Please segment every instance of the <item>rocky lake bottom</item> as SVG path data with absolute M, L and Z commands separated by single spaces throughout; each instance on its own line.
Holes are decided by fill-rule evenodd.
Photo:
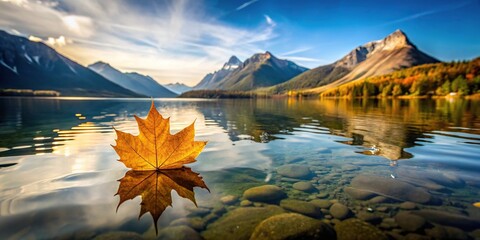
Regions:
M 267 184 L 248 188 L 242 192 L 238 182 L 237 189 L 231 189 L 214 201 L 199 204 L 199 208 L 192 208 L 188 216 L 174 220 L 167 227 L 160 231 L 160 238 L 171 239 L 178 237 L 178 232 L 184 232 L 187 227 L 190 233 L 187 239 L 414 239 L 480 239 L 480 208 L 473 206 L 474 201 L 478 201 L 479 186 L 477 179 L 463 179 L 456 175 L 413 168 L 409 169 L 394 169 L 365 163 L 333 164 L 323 158 L 316 161 L 300 162 L 278 166 Z

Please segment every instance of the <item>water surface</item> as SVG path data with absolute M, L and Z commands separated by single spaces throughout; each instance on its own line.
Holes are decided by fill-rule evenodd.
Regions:
M 195 188 L 198 206 L 208 212 L 200 213 L 193 203 L 173 193 L 173 206 L 166 209 L 159 221 L 159 230 L 164 229 L 175 219 L 192 216 L 203 219 L 219 207 L 221 197 L 229 195 L 240 197 L 246 189 L 266 184 L 278 185 L 288 194 L 288 198 L 306 201 L 314 199 L 327 199 L 342 203 L 350 208 L 353 217 L 370 210 L 383 219 L 392 218 L 399 210 L 400 204 L 411 199 L 394 195 L 373 183 L 368 183 L 355 188 L 369 189 L 389 199 L 378 202 L 356 200 L 345 191 L 358 176 L 379 176 L 388 184 L 392 181 L 401 181 L 426 191 L 435 201 L 417 204 L 416 211 L 438 209 L 476 221 L 480 220 L 480 212 L 472 204 L 479 201 L 480 179 L 480 102 L 463 100 L 305 100 L 285 99 L 231 100 L 155 99 L 155 103 L 160 113 L 171 120 L 171 130 L 175 133 L 195 121 L 196 139 L 209 142 L 195 164 L 188 165 L 196 172 L 200 173 L 210 190 Z M 119 181 L 128 170 L 118 159 L 111 145 L 116 137 L 112 127 L 133 134 L 139 134 L 133 115 L 146 117 L 151 99 L 4 98 L 0 98 L 0 239 L 47 238 L 90 238 L 113 231 L 124 231 L 137 233 L 146 237 L 155 237 L 151 217 L 148 213 L 138 219 L 141 197 L 126 202 L 116 211 L 119 199 L 116 195 Z M 276 170 L 287 163 L 308 166 L 315 176 L 307 180 L 314 184 L 316 190 L 304 192 L 292 189 L 292 183 L 302 181 L 281 176 Z M 427 235 L 428 230 L 440 225 L 455 228 L 471 237 L 477 227 L 452 226 L 426 217 L 430 225 L 424 227 L 415 234 Z M 406 235 L 411 233 L 394 224 L 388 227 L 382 226 L 382 222 L 370 222 L 384 233 Z M 338 222 L 324 208 L 322 220 L 333 226 Z M 220 217 L 239 207 L 238 202 L 215 214 Z M 206 227 L 218 218 L 211 218 Z

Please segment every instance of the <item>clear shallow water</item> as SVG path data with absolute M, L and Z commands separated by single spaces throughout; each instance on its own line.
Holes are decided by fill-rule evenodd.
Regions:
M 382 177 L 389 188 L 396 188 L 395 181 L 405 182 L 428 193 L 435 201 L 417 204 L 417 210 L 436 209 L 467 217 L 474 222 L 480 219 L 480 212 L 472 204 L 480 201 L 480 102 L 461 100 L 385 100 L 373 101 L 268 99 L 264 100 L 162 100 L 154 100 L 160 113 L 170 117 L 172 132 L 179 131 L 195 120 L 196 139 L 209 142 L 196 163 L 189 165 L 195 172 L 200 173 L 211 191 L 195 188 L 196 198 L 202 214 L 192 203 L 173 192 L 173 207 L 168 207 L 159 220 L 159 230 L 165 229 L 176 219 L 192 215 L 208 224 L 218 222 L 217 218 L 239 207 L 238 202 L 225 208 L 228 212 L 218 211 L 220 198 L 227 195 L 241 196 L 246 189 L 265 184 L 279 185 L 288 194 L 288 198 L 306 201 L 318 198 L 337 201 L 349 207 L 352 212 L 350 216 L 361 216 L 360 212 L 371 211 L 382 219 L 390 219 L 398 213 L 400 204 L 410 199 L 370 182 L 355 185 L 356 177 L 365 175 Z M 119 161 L 111 145 L 116 137 L 111 127 L 134 134 L 139 133 L 133 115 L 145 117 L 149 109 L 151 99 L 56 99 L 0 98 L 0 239 L 35 238 L 90 238 L 112 231 L 134 232 L 149 238 L 155 237 L 151 217 L 148 213 L 138 220 L 141 198 L 123 203 L 116 213 L 118 181 L 128 170 Z M 307 165 L 315 175 L 306 180 L 314 183 L 315 191 L 305 192 L 292 189 L 292 182 L 302 181 L 281 176 L 276 170 L 286 164 Z M 345 188 L 352 187 L 373 192 L 390 199 L 379 203 L 366 200 L 357 200 L 345 192 Z M 381 227 L 383 222 L 370 222 L 383 232 L 405 236 L 412 233 L 395 224 Z M 428 236 L 428 230 L 438 226 L 452 226 L 444 222 L 424 216 L 429 223 L 415 233 Z M 464 227 L 461 222 L 453 227 L 472 238 L 479 227 Z M 321 219 L 332 226 L 338 223 L 325 208 Z M 206 221 L 213 211 L 217 217 Z

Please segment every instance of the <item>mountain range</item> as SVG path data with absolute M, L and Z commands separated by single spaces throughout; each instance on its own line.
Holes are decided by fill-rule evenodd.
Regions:
M 331 64 L 326 65 L 315 68 L 301 74 L 282 84 L 276 86 L 270 89 L 274 93 L 282 93 L 289 90 L 310 89 L 306 91 L 320 90 L 340 85 L 357 79 L 389 73 L 395 70 L 428 63 L 436 63 L 438 60 L 422 52 L 414 45 L 410 41 L 406 35 L 401 30 L 397 30 L 381 40 L 370 42 L 356 48 L 340 59 Z
M 291 90 L 309 93 L 318 93 L 358 79 L 390 73 L 396 70 L 428 63 L 435 63 L 439 61 L 418 49 L 402 31 L 398 30 L 381 40 L 369 42 L 357 47 L 340 59 L 330 64 L 309 69 L 300 66 L 291 61 L 278 58 L 268 51 L 255 54 L 243 62 L 234 55 L 219 69 L 213 73 L 209 73 L 192 89 L 197 90 L 225 90 L 265 92 L 271 94 L 282 94 Z M 62 96 L 145 97 L 174 97 L 192 88 L 180 83 L 163 86 L 150 77 L 136 73 L 124 73 L 116 69 L 107 63 L 97 62 L 87 67 L 81 65 L 69 59 L 43 43 L 30 41 L 23 37 L 15 36 L 0 30 L 0 89 L 10 89 L 53 90 L 60 92 Z
M 238 90 L 242 91 L 253 90 L 257 88 L 272 86 L 286 81 L 308 69 L 300 66 L 288 60 L 279 59 L 269 52 L 255 54 L 242 63 L 237 57 L 233 56 L 224 65 L 221 69 L 213 73 L 207 74 L 194 89 L 211 89 L 234 90 Z
M 171 83 L 163 85 L 164 87 L 177 94 L 181 94 L 188 91 L 192 90 L 193 88 L 182 83 L 177 82 L 175 83 Z
M 175 97 L 178 95 L 161 85 L 149 76 L 145 76 L 135 72 L 129 73 L 123 73 L 113 67 L 110 64 L 100 61 L 95 63 L 88 66 L 88 68 L 94 71 L 109 80 L 119 85 L 124 88 L 128 89 L 142 95 L 150 97 Z
M 62 96 L 92 96 L 115 97 L 138 97 L 143 96 L 139 94 L 124 88 L 110 81 L 93 71 L 65 57 L 43 43 L 30 41 L 23 37 L 11 35 L 4 31 L 0 31 L 0 88 L 9 89 L 54 90 L 60 92 Z
M 440 61 L 419 50 L 408 38 L 401 30 L 397 30 L 382 40 L 370 42 L 358 47 L 343 58 L 335 63 L 348 69 L 348 73 L 343 76 L 337 76 L 337 80 L 318 85 L 314 88 L 307 91 L 314 92 L 318 92 L 350 82 L 358 79 L 390 73 L 396 70 L 429 63 L 436 63 Z M 307 78 L 307 81 L 315 80 L 315 78 Z M 296 81 L 294 78 L 290 81 Z
M 273 94 L 284 93 L 290 90 L 319 91 L 333 87 L 362 78 L 390 73 L 395 70 L 428 63 L 435 63 L 439 61 L 419 50 L 401 30 L 397 30 L 381 40 L 369 42 L 354 49 L 342 58 L 333 63 L 308 70 L 297 65 L 287 60 L 280 60 L 268 52 L 254 55 L 237 68 L 227 71 L 223 70 L 234 56 L 227 62 L 221 70 L 206 75 L 194 89 L 247 90 L 255 90 L 259 92 L 267 92 Z
M 87 67 L 81 65 L 62 55 L 43 43 L 31 41 L 23 37 L 12 35 L 0 30 L 0 89 L 35 90 L 53 90 L 58 92 L 63 96 L 84 96 L 107 97 L 175 97 L 178 95 L 162 86 L 149 76 L 145 76 L 138 73 L 123 73 L 104 62 L 97 62 Z

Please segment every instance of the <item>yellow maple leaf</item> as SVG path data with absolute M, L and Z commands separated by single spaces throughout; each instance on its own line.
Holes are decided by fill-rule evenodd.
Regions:
M 194 162 L 207 143 L 203 141 L 194 141 L 194 122 L 190 125 L 174 135 L 170 134 L 170 121 L 162 117 L 156 109 L 152 100 L 151 108 L 145 120 L 135 116 L 140 132 L 138 137 L 115 129 L 117 136 L 116 145 L 112 146 L 120 157 L 119 161 L 123 162 L 127 168 L 131 168 L 120 181 L 119 188 L 116 195 L 121 197 L 117 208 L 125 201 L 141 196 L 142 200 L 139 218 L 148 211 L 152 215 L 157 233 L 157 222 L 160 216 L 167 207 L 172 205 L 171 191 L 175 190 L 179 196 L 190 199 L 196 205 L 193 188 L 198 186 L 209 190 L 199 175 L 183 165 Z
M 157 224 L 158 219 L 166 208 L 172 204 L 171 191 L 175 190 L 181 197 L 190 199 L 196 206 L 193 188 L 196 187 L 200 187 L 209 190 L 202 178 L 199 174 L 194 172 L 188 168 L 183 167 L 178 169 L 161 170 L 137 171 L 131 170 L 127 172 L 123 178 L 119 180 L 120 182 L 119 188 L 116 195 L 119 195 L 120 199 L 117 209 L 124 202 L 128 200 L 133 199 L 137 196 L 141 196 L 142 200 L 139 218 L 147 212 L 150 212 L 153 218 L 156 232 L 158 233 Z
M 125 166 L 134 170 L 156 170 L 181 168 L 185 164 L 196 162 L 195 158 L 200 154 L 206 144 L 206 141 L 194 141 L 194 122 L 190 125 L 174 135 L 170 134 L 170 123 L 169 118 L 164 119 L 156 109 L 152 100 L 152 102 L 150 110 L 146 119 L 142 119 L 135 116 L 139 129 L 140 135 L 136 136 L 115 129 L 117 135 L 116 146 L 112 146 L 120 157 L 119 161 L 123 162 Z

